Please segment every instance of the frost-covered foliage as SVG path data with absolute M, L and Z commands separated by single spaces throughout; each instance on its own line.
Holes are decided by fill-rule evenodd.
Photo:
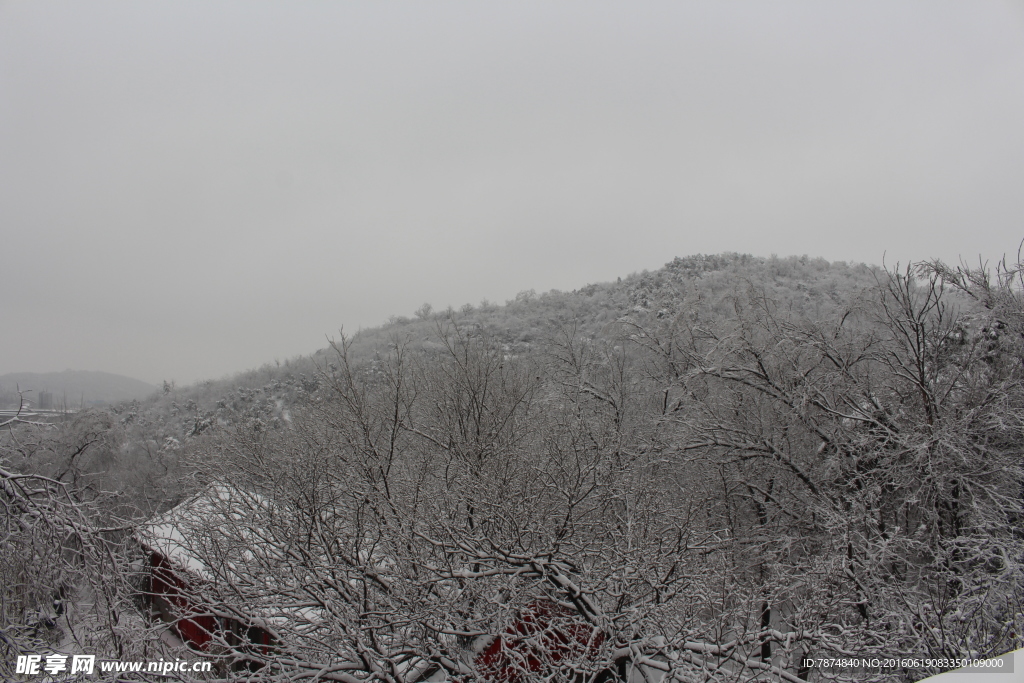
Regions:
M 260 648 L 214 632 L 220 676 L 268 680 L 614 681 L 671 673 L 675 680 L 807 680 L 804 657 L 907 655 L 935 659 L 991 656 L 1022 646 L 1024 334 L 1019 271 L 1004 268 L 992 279 L 981 270 L 934 265 L 888 271 L 809 260 L 725 256 L 678 258 L 663 269 L 568 293 L 523 294 L 504 306 L 484 305 L 440 313 L 423 306 L 416 315 L 341 341 L 313 358 L 121 407 L 102 431 L 114 458 L 138 458 L 146 475 L 120 485 L 124 494 L 164 510 L 184 498 L 182 484 L 239 493 L 192 516 L 174 538 L 185 552 L 182 569 L 202 567 L 188 600 L 190 609 L 272 633 L 274 645 Z M 912 680 L 937 671 L 918 669 L 836 673 L 837 680 Z
M 149 627 L 138 608 L 139 553 L 132 539 L 130 523 L 119 517 L 120 501 L 94 488 L 82 470 L 88 449 L 100 438 L 97 430 L 77 424 L 78 429 L 17 424 L 17 417 L 5 426 L 9 429 L 0 454 L 0 678 L 17 681 L 14 669 L 18 656 L 56 652 L 95 655 L 103 659 L 127 659 L 168 653 L 160 648 L 157 632 Z M 25 468 L 35 463 L 44 472 L 24 473 Z M 11 457 L 20 461 L 19 472 L 11 468 Z M 76 447 L 71 453 L 66 448 L 73 443 Z

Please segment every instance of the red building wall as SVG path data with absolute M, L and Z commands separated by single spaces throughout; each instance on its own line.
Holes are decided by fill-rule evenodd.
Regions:
M 605 635 L 573 611 L 548 600 L 538 600 L 523 607 L 516 621 L 475 658 L 476 668 L 490 681 L 497 683 L 525 683 L 532 679 L 531 674 L 546 673 L 562 664 L 595 662 Z
M 215 634 L 219 632 L 223 639 L 231 644 L 249 643 L 254 645 L 269 646 L 274 644 L 271 635 L 263 629 L 242 624 L 234 620 L 219 620 L 211 614 L 201 614 L 205 611 L 201 606 L 192 604 L 190 597 L 194 592 L 189 580 L 173 567 L 169 560 L 159 552 L 153 551 L 150 555 L 150 597 L 162 600 L 171 608 L 175 620 L 172 626 L 181 640 L 193 649 L 205 652 L 209 650 Z

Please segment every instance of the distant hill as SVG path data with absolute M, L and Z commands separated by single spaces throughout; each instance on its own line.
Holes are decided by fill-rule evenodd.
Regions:
M 569 291 L 522 292 L 511 300 L 436 311 L 429 305 L 379 326 L 339 335 L 335 348 L 189 387 L 165 386 L 148 397 L 79 415 L 48 451 L 23 449 L 30 425 L 0 431 L 0 447 L 16 472 L 49 465 L 54 473 L 73 470 L 97 490 L 121 492 L 147 513 L 170 510 L 207 481 L 253 491 L 275 503 L 273 524 L 262 502 L 214 525 L 225 541 L 195 543 L 206 566 L 238 566 L 256 604 L 281 605 L 283 641 L 306 661 L 338 662 L 340 648 L 309 636 L 304 608 L 282 604 L 275 590 L 301 572 L 311 586 L 333 585 L 331 575 L 289 561 L 298 529 L 306 557 L 328 556 L 340 542 L 358 549 L 365 539 L 395 555 L 395 566 L 427 566 L 430 572 L 393 572 L 394 583 L 382 584 L 377 570 L 345 565 L 362 595 L 432 639 L 439 619 L 452 630 L 498 633 L 508 630 L 509 606 L 558 605 L 561 624 L 586 624 L 598 611 L 630 651 L 683 667 L 699 651 L 731 655 L 736 680 L 763 680 L 769 654 L 774 662 L 845 652 L 906 652 L 926 658 L 932 643 L 920 634 L 942 634 L 944 647 L 967 658 L 980 641 L 994 654 L 1017 648 L 1022 630 L 1021 437 L 1024 432 L 1024 307 L 1019 290 L 1005 277 L 993 284 L 981 270 L 890 270 L 804 257 L 779 258 L 720 253 L 677 258 L 660 268 Z M 358 621 L 363 606 L 325 591 L 315 598 Z M 454 662 L 465 648 L 424 638 L 408 652 L 444 652 Z M 257 535 L 274 562 L 237 562 Z M 610 672 L 628 665 L 595 656 L 585 666 Z M 500 593 L 502 606 L 478 599 L 468 615 L 466 599 Z M 710 635 L 707 646 L 693 647 L 693 633 Z M 575 578 L 549 581 L 546 568 Z M 712 639 L 729 623 L 726 646 Z M 351 645 L 353 668 L 366 648 Z M 587 603 L 577 602 L 578 586 L 587 586 Z M 440 571 L 423 561 L 444 557 Z
M 0 376 L 0 406 L 17 403 L 17 389 L 25 392 L 25 398 L 38 408 L 59 408 L 66 402 L 67 408 L 76 408 L 81 405 L 92 406 L 144 398 L 157 391 L 158 387 L 136 379 L 106 372 L 66 370 L 62 372 L 39 373 L 19 372 Z
M 543 354 L 550 340 L 569 328 L 585 338 L 612 340 L 624 334 L 618 323 L 654 319 L 665 325 L 684 311 L 699 308 L 704 319 L 721 321 L 736 318 L 736 298 L 751 289 L 763 292 L 785 310 L 810 320 L 828 318 L 877 285 L 878 269 L 864 264 L 837 262 L 803 256 L 762 258 L 738 253 L 677 257 L 657 270 L 634 273 L 608 282 L 588 284 L 574 291 L 523 292 L 502 304 L 485 301 L 457 309 L 437 310 L 426 304 L 411 316 L 397 315 L 381 326 L 347 331 L 350 358 L 356 366 L 370 364 L 396 340 L 407 342 L 409 351 L 437 351 L 439 328 L 453 323 L 470 336 L 483 335 L 515 355 Z M 153 394 L 142 408 L 148 427 L 175 422 L 174 438 L 193 429 L 197 413 L 229 424 L 240 414 L 267 409 L 267 399 L 276 406 L 270 413 L 277 413 L 320 384 L 320 372 L 338 359 L 329 347 L 306 356 L 266 365 L 233 376 Z

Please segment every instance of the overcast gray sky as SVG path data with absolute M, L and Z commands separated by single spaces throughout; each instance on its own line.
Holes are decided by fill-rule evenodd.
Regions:
M 314 351 L 339 329 L 374 325 L 430 302 L 436 308 L 512 298 L 520 290 L 570 289 L 663 264 L 678 255 L 732 251 L 868 262 L 999 257 L 1024 239 L 1024 2 L 853 2 L 517 2 L 1 2 L 0 23 L 0 371 L 109 370 L 152 382 L 205 379 Z

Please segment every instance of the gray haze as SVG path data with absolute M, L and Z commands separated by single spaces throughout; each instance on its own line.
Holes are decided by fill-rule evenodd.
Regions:
M 145 380 L 191 382 L 314 351 L 342 325 L 353 331 L 430 303 L 436 308 L 512 298 L 520 290 L 570 289 L 663 264 L 675 255 L 735 251 L 869 262 L 1014 256 L 1024 230 L 1024 5 L 1019 2 L 886 2 L 346 2 L 2 3 L 0 16 L 0 371 L 104 370 Z
M 53 409 L 77 409 L 83 406 L 145 398 L 160 390 L 156 386 L 134 379 L 106 372 L 66 370 L 62 372 L 42 373 L 13 373 L 0 375 L 0 407 L 16 408 L 24 401 L 34 408 Z M 50 393 L 49 402 L 42 396 L 42 392 Z

